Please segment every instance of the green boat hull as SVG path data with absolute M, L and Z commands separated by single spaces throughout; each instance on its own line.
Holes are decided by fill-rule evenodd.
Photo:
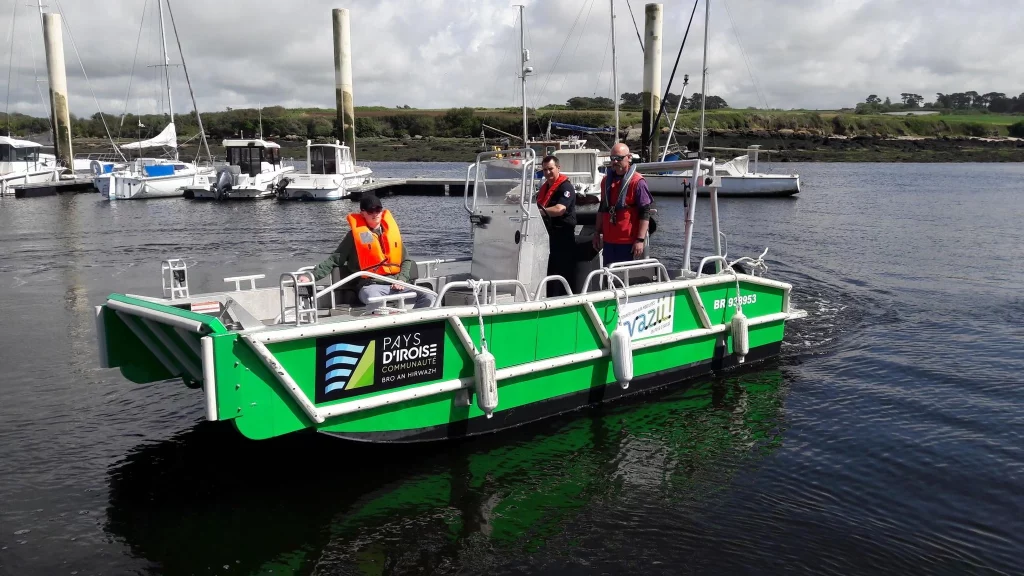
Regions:
M 147 383 L 182 377 L 191 385 L 204 388 L 208 419 L 233 421 L 241 435 L 260 440 L 311 428 L 345 439 L 374 442 L 415 442 L 471 436 L 505 429 L 564 412 L 677 383 L 738 364 L 730 322 L 735 312 L 737 283 L 730 275 L 630 287 L 624 302 L 609 291 L 564 298 L 505 305 L 447 307 L 347 322 L 271 328 L 252 332 L 227 330 L 217 319 L 152 300 L 114 294 L 98 310 L 101 361 L 134 382 Z M 751 276 L 740 276 L 741 307 L 749 322 L 747 363 L 778 355 L 788 319 L 799 317 L 789 309 L 789 285 Z M 498 403 L 491 418 L 478 405 L 474 379 L 474 352 L 482 347 L 479 311 L 487 348 L 494 355 L 498 378 Z M 633 378 L 625 389 L 617 382 L 607 335 L 624 322 L 632 331 Z

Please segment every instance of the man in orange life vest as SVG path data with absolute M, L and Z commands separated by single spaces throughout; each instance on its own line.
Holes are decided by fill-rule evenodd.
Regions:
M 550 155 L 543 158 L 541 165 L 545 179 L 537 195 L 537 204 L 543 216 L 549 236 L 550 250 L 548 262 L 547 275 L 560 275 L 566 279 L 570 287 L 574 287 L 576 278 L 575 233 L 576 219 L 575 202 L 576 190 L 566 176 L 561 175 L 558 157 Z M 549 281 L 547 285 L 547 296 L 567 295 L 561 282 Z
M 314 268 L 313 275 L 318 280 L 330 275 L 334 267 L 339 267 L 342 277 L 361 271 L 368 271 L 403 282 L 411 283 L 414 262 L 406 257 L 398 226 L 390 212 L 384 209 L 379 199 L 372 195 L 364 195 L 360 201 L 360 212 L 351 214 L 347 218 L 350 229 L 332 254 Z M 355 287 L 359 299 L 370 310 L 380 307 L 380 303 L 369 303 L 371 297 L 411 291 L 396 283 L 383 283 L 379 280 L 370 278 L 359 278 Z M 429 307 L 433 302 L 433 296 L 416 292 L 415 308 Z
M 606 267 L 613 263 L 637 259 L 641 257 L 647 237 L 652 199 L 646 183 L 641 174 L 632 169 L 630 151 L 624 143 L 617 143 L 612 147 L 610 157 L 611 165 L 602 182 L 601 191 L 601 201 L 593 243 L 594 249 L 601 249 L 603 243 L 603 263 Z

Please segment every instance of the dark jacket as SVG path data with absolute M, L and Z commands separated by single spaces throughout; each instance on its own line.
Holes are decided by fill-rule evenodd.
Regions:
M 324 260 L 314 268 L 313 275 L 317 280 L 330 276 L 333 268 L 338 267 L 342 277 L 361 271 L 353 237 L 350 230 L 342 240 L 336 249 Z M 410 283 L 413 278 L 413 271 L 415 264 L 412 260 L 405 258 L 402 263 L 401 269 L 398 274 L 389 277 L 399 281 Z M 356 289 L 368 283 L 381 283 L 378 279 L 359 278 L 352 288 Z
M 564 229 L 566 228 L 574 230 L 577 222 L 575 201 L 576 197 L 576 192 L 572 183 L 566 178 L 552 194 L 545 207 L 552 207 L 559 204 L 565 206 L 566 210 L 561 216 L 554 217 L 546 216 L 544 221 L 549 233 L 554 229 Z

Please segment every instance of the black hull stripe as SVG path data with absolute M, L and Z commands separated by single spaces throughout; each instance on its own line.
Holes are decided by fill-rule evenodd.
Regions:
M 338 432 L 322 431 L 321 433 L 348 440 L 373 443 L 413 443 L 470 437 L 516 427 L 545 418 L 656 389 L 738 365 L 734 355 L 726 354 L 723 346 L 716 349 L 713 359 L 635 378 L 625 390 L 615 384 L 597 387 L 494 413 L 491 419 L 482 416 L 430 427 L 406 430 L 375 432 Z M 780 355 L 781 341 L 751 349 L 746 358 L 746 365 Z

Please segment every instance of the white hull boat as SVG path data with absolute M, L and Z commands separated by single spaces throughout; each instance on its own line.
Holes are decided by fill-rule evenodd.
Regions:
M 181 197 L 185 187 L 204 184 L 213 173 L 213 167 L 199 167 L 194 164 L 177 160 L 177 141 L 175 125 L 172 121 L 158 136 L 148 140 L 122 145 L 121 149 L 136 150 L 159 147 L 172 151 L 172 158 L 156 158 L 148 157 L 138 158 L 123 166 L 113 165 L 96 161 L 89 163 L 93 173 L 94 185 L 103 197 L 112 200 L 125 200 Z M 106 172 L 108 165 L 111 172 Z
M 722 197 L 782 197 L 795 195 L 800 192 L 799 174 L 767 174 L 758 172 L 758 146 L 752 146 L 747 149 L 748 155 L 740 156 L 722 164 L 715 164 L 715 175 L 721 182 L 718 195 Z M 689 171 L 660 171 L 658 162 L 638 164 L 637 169 L 642 172 L 651 193 L 666 196 L 684 196 L 689 194 L 689 188 L 692 176 Z M 698 194 L 705 196 L 711 192 L 708 186 L 699 186 L 697 190 Z M 754 165 L 752 172 L 749 165 L 752 156 Z
M 733 175 L 721 175 L 721 186 L 717 194 L 722 197 L 760 197 L 791 196 L 800 192 L 799 175 L 755 174 Z M 689 175 L 672 174 L 668 175 L 644 174 L 650 193 L 665 196 L 683 196 L 689 193 Z M 696 191 L 703 196 L 710 194 L 710 187 L 702 186 Z
M 94 177 L 94 184 L 102 196 L 111 200 L 144 199 L 181 197 L 185 188 L 190 186 L 201 185 L 208 181 L 213 174 L 213 168 L 198 168 L 190 164 L 182 164 L 183 168 L 175 171 L 174 175 L 149 177 L 128 172 L 114 173 Z
M 282 200 L 299 200 L 332 201 L 349 197 L 351 189 L 373 181 L 371 168 L 354 165 L 349 147 L 336 142 L 332 144 L 313 144 L 307 140 L 307 168 L 305 173 L 292 174 L 283 180 L 277 191 L 277 199 Z
M 800 174 L 766 174 L 758 171 L 758 153 L 762 152 L 759 146 L 752 146 L 747 149 L 721 148 L 709 148 L 705 150 L 741 150 L 747 153 L 722 164 L 715 164 L 715 175 L 722 182 L 717 194 L 724 198 L 768 198 L 800 194 Z M 660 169 L 659 162 L 647 162 L 636 166 L 647 182 L 647 190 L 660 196 L 688 196 L 692 174 L 687 170 L 668 170 Z M 711 194 L 711 188 L 705 186 L 697 187 L 697 194 L 704 196 Z M 749 168 L 752 157 L 754 161 L 754 169 Z
M 197 200 L 241 200 L 271 198 L 275 196 L 285 176 L 294 172 L 294 166 L 284 166 L 281 161 L 279 144 L 258 139 L 229 139 L 223 141 L 229 165 L 220 168 L 215 175 L 211 173 L 205 180 L 185 188 L 184 197 Z
M 0 135 L 0 195 L 13 195 L 13 186 L 27 184 L 48 182 L 58 180 L 61 169 L 57 164 L 55 156 L 51 154 L 42 154 L 38 152 L 42 145 L 31 141 L 16 139 Z

